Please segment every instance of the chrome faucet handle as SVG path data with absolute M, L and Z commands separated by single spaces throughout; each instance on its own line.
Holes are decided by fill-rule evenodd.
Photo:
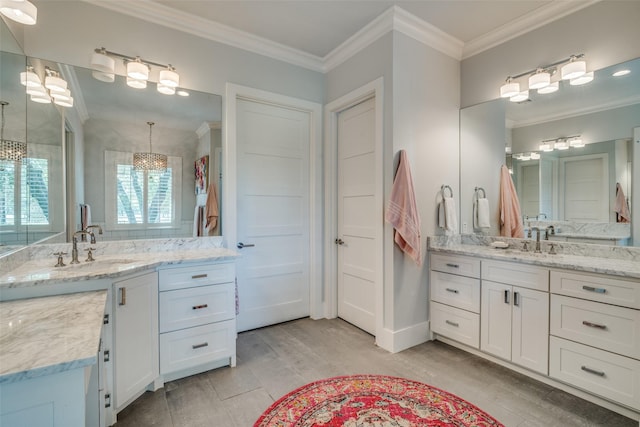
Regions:
M 93 258 L 92 251 L 94 251 L 96 248 L 89 247 L 84 250 L 88 252 L 87 257 L 85 261 L 87 262 L 91 262 L 96 260 Z
M 57 260 L 57 264 L 53 267 L 63 267 L 67 265 L 65 263 L 64 265 L 63 255 L 68 255 L 66 254 L 68 253 L 59 251 L 52 254 L 58 257 Z
M 554 255 L 558 253 L 555 250 L 555 244 L 551 243 L 550 246 L 549 251 L 548 253 L 552 255 Z
M 528 244 L 529 242 L 525 240 L 523 243 L 522 249 L 520 249 L 524 252 L 528 252 L 529 250 Z

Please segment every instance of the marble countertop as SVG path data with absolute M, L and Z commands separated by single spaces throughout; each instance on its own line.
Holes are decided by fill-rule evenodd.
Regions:
M 512 245 L 505 249 L 494 248 L 490 246 L 478 244 L 451 243 L 444 245 L 430 244 L 429 251 L 474 256 L 490 259 L 509 261 L 515 261 L 527 264 L 538 265 L 551 268 L 559 268 L 578 271 L 606 274 L 625 278 L 640 279 L 640 261 L 625 259 L 606 258 L 594 256 L 567 254 L 549 254 L 547 247 L 543 248 L 543 253 L 537 254 L 532 251 L 526 252 L 521 251 L 519 246 Z
M 107 294 L 106 290 L 3 302 L 0 303 L 0 384 L 20 381 L 73 369 L 82 368 L 96 363 Z
M 108 278 L 115 278 L 135 273 L 164 265 L 176 265 L 189 262 L 199 262 L 233 260 L 239 255 L 236 251 L 225 248 L 199 248 L 152 252 L 108 254 L 102 254 L 98 251 L 94 256 L 97 261 L 91 262 L 81 261 L 80 264 L 69 264 L 69 256 L 65 257 L 66 267 L 54 267 L 56 261 L 55 257 L 27 261 L 8 272 L 0 276 L 0 291 L 5 288 L 36 286 L 64 282 L 70 282 Z

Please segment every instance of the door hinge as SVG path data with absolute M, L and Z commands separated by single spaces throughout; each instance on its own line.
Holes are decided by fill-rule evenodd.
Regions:
M 107 408 L 111 407 L 111 395 L 112 394 L 108 393 L 104 395 L 105 403 L 105 408 Z
M 109 324 L 109 314 L 105 314 L 103 318 L 103 324 L 105 325 Z
M 104 362 L 109 362 L 110 360 L 110 351 L 108 350 L 106 350 L 103 352 L 104 356 Z

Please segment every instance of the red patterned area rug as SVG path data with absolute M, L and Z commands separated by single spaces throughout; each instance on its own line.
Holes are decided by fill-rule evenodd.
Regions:
M 429 426 L 446 427 L 452 426 L 461 427 L 505 427 L 488 414 L 455 395 L 422 383 L 402 378 L 376 375 L 356 375 L 331 378 L 314 382 L 291 392 L 278 400 L 255 422 L 254 427 L 407 427 Z

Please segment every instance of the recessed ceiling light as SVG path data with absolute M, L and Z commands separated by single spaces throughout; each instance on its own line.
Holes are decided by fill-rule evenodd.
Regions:
M 617 77 L 623 76 L 629 74 L 630 74 L 631 71 L 628 69 L 622 69 L 624 70 L 620 70 L 613 73 L 612 76 Z

